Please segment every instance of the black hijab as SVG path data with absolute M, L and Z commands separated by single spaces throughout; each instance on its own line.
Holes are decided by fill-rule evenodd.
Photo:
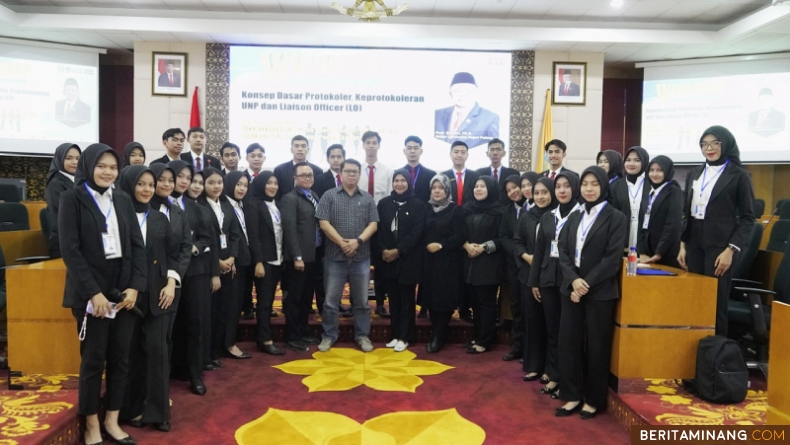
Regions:
M 251 186 L 252 194 L 253 198 L 262 200 L 270 202 L 275 199 L 266 195 L 265 190 L 266 184 L 273 175 L 274 177 L 274 173 L 270 171 L 261 171 L 258 176 L 258 177 L 254 179 Z
M 582 174 L 581 179 L 590 174 L 594 175 L 598 180 L 600 187 L 600 195 L 596 200 L 591 202 L 584 200 L 585 207 L 588 213 L 595 206 L 607 200 L 607 192 L 609 184 L 606 172 L 600 167 L 596 166 L 592 166 L 585 169 Z
M 165 170 L 169 170 L 173 175 L 174 181 L 176 176 L 174 171 L 168 164 L 160 163 L 153 163 L 149 168 L 154 174 L 155 179 L 158 184 L 159 178 Z M 161 197 L 155 193 L 150 202 L 151 207 L 158 211 L 161 207 L 161 205 L 165 205 L 169 210 L 170 206 L 170 202 L 169 199 Z
M 531 189 L 534 197 L 535 185 L 539 183 L 544 185 L 550 191 L 551 201 L 546 207 L 541 208 L 536 204 L 529 208 L 528 214 L 538 222 L 545 213 L 553 210 L 558 204 L 555 193 L 554 180 L 547 177 L 539 177 Z
M 138 148 L 143 152 L 144 162 L 146 157 L 146 153 L 143 145 L 138 142 L 130 142 L 125 146 L 124 151 L 124 158 L 125 166 L 131 165 L 130 160 L 130 156 L 132 152 L 135 148 Z
M 639 146 L 635 146 L 630 148 L 626 152 L 625 157 L 626 159 L 631 151 L 636 151 L 641 161 L 641 169 L 639 173 L 635 175 L 631 175 L 626 173 L 626 179 L 634 185 L 638 176 L 639 176 L 647 170 L 649 163 L 649 154 L 646 149 Z
M 56 149 L 47 175 L 47 184 L 51 181 L 53 177 L 61 171 L 65 172 L 64 164 L 65 158 L 69 151 L 73 148 L 77 149 L 77 151 L 81 153 L 80 147 L 78 145 L 71 143 L 60 144 Z
M 157 177 L 151 169 L 142 165 L 137 165 L 133 166 L 127 166 L 123 171 L 119 182 L 121 190 L 130 195 L 136 213 L 142 213 L 147 212 L 150 208 L 150 203 L 142 203 L 137 200 L 135 194 L 135 187 L 141 176 L 146 173 L 150 173 L 154 178 L 154 188 L 156 185 Z
M 412 183 L 410 180 L 410 172 L 404 169 L 398 169 L 393 172 L 392 180 L 393 184 L 397 175 L 403 176 L 407 183 L 407 189 L 404 193 L 400 194 L 395 191 L 394 186 L 390 196 L 395 202 L 403 204 L 411 197 L 412 197 L 414 192 Z
M 661 168 L 664 173 L 664 177 L 663 181 L 659 183 L 655 183 L 650 179 L 648 173 L 648 179 L 649 179 L 653 189 L 656 189 L 660 187 L 664 184 L 669 182 L 673 179 L 674 175 L 674 171 L 673 162 L 669 157 L 663 155 L 659 155 L 651 160 L 650 165 L 654 164 L 658 164 Z
M 177 176 L 186 168 L 188 168 L 192 177 L 195 174 L 193 166 L 185 161 L 181 160 L 177 160 L 171 161 L 166 165 L 175 173 L 174 179 L 177 183 Z M 171 196 L 177 199 L 181 197 L 182 194 L 177 191 L 175 186 Z
M 246 172 L 238 171 L 233 171 L 226 174 L 223 184 L 223 194 L 233 201 L 240 201 L 235 198 L 235 189 L 237 185 L 241 178 L 246 176 Z M 262 176 L 260 174 L 256 180 Z M 242 199 L 242 202 L 246 201 L 246 199 Z M 248 196 L 245 194 L 245 198 Z
M 478 201 L 476 198 L 463 205 L 464 213 L 471 214 L 483 213 L 492 214 L 500 214 L 502 210 L 498 182 L 490 176 L 480 176 L 475 183 L 475 187 L 477 182 L 483 180 L 489 195 L 482 201 Z
M 92 189 L 104 195 L 108 188 L 104 187 L 100 187 L 95 183 L 94 174 L 94 170 L 100 159 L 106 153 L 111 153 L 120 165 L 120 160 L 118 155 L 112 148 L 105 144 L 96 143 L 88 146 L 80 157 L 75 175 L 75 186 L 80 186 L 85 183 Z
M 712 126 L 705 130 L 700 138 L 700 144 L 706 135 L 710 134 L 716 137 L 721 143 L 721 155 L 717 161 L 706 161 L 707 164 L 715 166 L 724 164 L 729 159 L 738 166 L 742 168 L 739 149 L 735 138 L 729 130 L 722 126 Z
M 522 207 L 526 201 L 526 199 L 521 192 L 521 179 L 519 175 L 512 175 L 507 177 L 503 185 L 501 190 L 502 198 L 502 202 L 508 204 L 514 204 L 514 203 L 520 207 Z M 514 184 L 519 190 L 519 200 L 514 202 L 507 196 L 507 186 L 508 182 Z
M 623 178 L 624 174 L 624 162 L 621 154 L 613 150 L 606 150 L 599 153 L 597 160 L 602 155 L 606 158 L 609 164 L 609 170 L 607 174 L 610 181 L 614 179 L 618 176 Z
M 557 175 L 554 180 L 555 187 L 560 177 L 565 177 L 568 181 L 571 187 L 572 196 L 568 203 L 558 203 L 561 218 L 565 218 L 572 209 L 579 203 L 580 189 L 580 178 L 576 173 L 569 171 L 564 171 Z M 556 198 L 556 191 L 555 196 Z

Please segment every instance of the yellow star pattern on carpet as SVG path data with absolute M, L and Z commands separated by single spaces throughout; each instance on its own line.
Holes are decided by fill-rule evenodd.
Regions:
M 345 348 L 334 348 L 327 352 L 315 352 L 312 360 L 296 360 L 274 367 L 288 374 L 307 375 L 302 381 L 308 388 L 309 392 L 328 391 L 347 391 L 362 385 L 378 391 L 387 391 L 414 392 L 423 382 L 419 375 L 437 375 L 453 368 L 437 362 L 426 360 L 415 360 L 416 354 L 410 351 L 395 352 L 391 349 L 377 349 L 367 354 L 355 349 Z
M 650 380 L 651 384 L 646 391 L 657 394 L 663 394 L 661 400 L 672 404 L 676 409 L 680 410 L 682 405 L 682 411 L 663 414 L 656 416 L 656 420 L 662 423 L 670 425 L 721 425 L 725 424 L 748 425 L 760 425 L 765 423 L 765 415 L 767 408 L 767 393 L 763 391 L 748 390 L 745 403 L 730 405 L 720 405 L 704 402 L 695 402 L 694 399 L 676 395 L 678 391 L 675 380 Z
M 420 412 L 398 412 L 385 414 L 366 421 L 362 424 L 343 415 L 329 412 L 289 411 L 270 408 L 265 415 L 243 426 L 236 431 L 235 436 L 237 443 L 241 445 L 265 444 L 272 445 L 431 445 L 443 444 L 464 445 L 481 445 L 485 439 L 485 433 L 483 429 L 463 417 L 454 409 Z

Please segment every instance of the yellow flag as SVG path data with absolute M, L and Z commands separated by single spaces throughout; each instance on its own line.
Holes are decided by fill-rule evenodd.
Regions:
M 545 150 L 545 145 L 554 138 L 553 133 L 552 123 L 551 102 L 550 98 L 551 90 L 547 89 L 546 93 L 545 108 L 541 133 L 541 137 L 539 147 L 539 156 L 536 161 L 536 167 L 535 171 L 539 173 L 545 171 L 548 167 L 548 161 Z

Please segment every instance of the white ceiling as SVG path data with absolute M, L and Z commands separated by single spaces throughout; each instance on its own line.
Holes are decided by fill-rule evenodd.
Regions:
M 413 47 L 420 48 L 569 51 L 606 52 L 606 64 L 625 66 L 642 61 L 790 51 L 790 5 L 770 7 L 770 0 L 625 0 L 620 8 L 611 7 L 609 0 L 406 0 L 410 8 L 398 17 L 388 18 L 377 24 L 360 23 L 328 7 L 332 1 L 348 6 L 353 5 L 353 0 L 0 0 L 0 36 L 117 49 L 132 49 L 134 41 L 204 42 L 337 46 Z M 385 0 L 391 8 L 403 2 Z

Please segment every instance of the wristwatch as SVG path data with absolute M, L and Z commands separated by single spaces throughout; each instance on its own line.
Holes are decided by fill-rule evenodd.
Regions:
M 359 245 L 363 244 L 363 243 L 362 239 L 358 237 L 357 239 L 356 237 L 356 241 L 357 241 Z
M 734 252 L 740 252 L 740 249 L 736 246 L 734 244 L 730 244 L 729 243 L 728 248 Z
M 298 256 L 294 258 L 296 262 L 297 261 L 302 261 L 302 257 L 300 256 Z
M 488 244 L 483 244 L 483 251 L 487 253 L 489 252 L 489 248 Z

